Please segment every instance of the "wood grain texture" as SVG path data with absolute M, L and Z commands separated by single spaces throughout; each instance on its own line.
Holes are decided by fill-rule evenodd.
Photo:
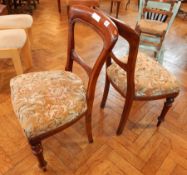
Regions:
M 85 129 L 85 121 L 82 119 L 71 127 L 43 141 L 44 154 L 48 162 L 48 171 L 44 173 L 38 168 L 37 161 L 33 155 L 12 109 L 9 84 L 10 79 L 17 75 L 12 64 L 6 61 L 0 61 L 0 67 L 6 68 L 2 74 L 3 78 L 3 84 L 0 93 L 0 175 L 86 175 L 124 175 L 128 174 L 153 175 L 158 174 L 187 175 L 187 110 L 187 61 L 186 57 L 187 53 L 187 24 L 181 19 L 177 17 L 165 40 L 166 52 L 163 65 L 176 76 L 180 83 L 181 88 L 181 92 L 170 111 L 164 123 L 156 130 L 156 125 L 157 117 L 162 107 L 163 101 L 139 102 L 134 102 L 124 133 L 120 136 L 116 136 L 115 133 L 123 107 L 124 99 L 111 87 L 106 106 L 104 110 L 100 109 L 100 104 L 104 86 L 105 76 L 105 70 L 103 69 L 98 81 L 93 110 L 93 128 L 94 144 L 88 144 Z M 33 65 L 27 72 L 50 70 L 64 69 L 66 61 L 67 49 L 67 33 L 68 29 L 67 22 L 66 7 L 62 0 L 62 13 L 59 15 L 56 1 L 46 0 L 41 0 L 33 14 L 34 19 L 33 32 L 33 45 L 32 49 Z M 92 59 L 96 57 L 100 50 L 100 45 L 101 41 L 98 36 L 89 29 L 82 25 L 77 27 L 77 48 L 81 56 L 85 56 L 88 62 L 92 64 Z M 137 2 L 132 1 L 126 12 L 123 2 L 121 8 L 119 18 L 134 27 L 136 23 L 137 11 Z M 122 56 L 126 51 L 121 49 L 125 45 L 120 39 L 114 52 Z M 75 64 L 74 71 L 76 73 L 87 82 L 86 76 L 81 68 Z M 100 8 L 109 13 L 110 1 L 102 1 Z M 97 41 L 95 45 L 90 44 L 92 40 Z M 86 40 L 88 44 L 83 44 Z

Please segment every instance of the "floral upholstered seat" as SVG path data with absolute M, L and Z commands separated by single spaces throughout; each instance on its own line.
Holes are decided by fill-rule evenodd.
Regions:
M 153 34 L 157 34 L 162 35 L 165 30 L 166 32 L 168 24 L 166 23 L 154 20 L 145 19 L 141 19 L 138 24 L 138 25 L 140 28 L 142 32 L 150 33 Z
M 179 87 L 177 82 L 174 76 L 172 75 L 164 68 L 157 62 L 143 53 L 139 53 L 137 58 L 135 72 L 135 96 L 138 97 L 151 97 L 169 94 L 177 92 L 179 92 Z M 127 82 L 126 72 L 116 64 L 114 62 L 112 65 L 108 67 L 107 72 L 108 77 L 109 77 L 113 84 L 115 84 L 120 90 L 120 91 L 124 93 L 124 95 L 126 94 Z M 122 61 L 126 63 L 128 58 L 124 58 Z
M 12 79 L 10 83 L 12 95 L 12 101 L 15 112 L 23 129 L 24 129 L 26 135 L 29 139 L 57 128 L 75 119 L 86 111 L 87 107 L 86 98 L 86 94 L 84 86 L 82 81 L 79 77 L 74 74 L 70 72 L 62 71 L 47 71 L 45 72 L 39 72 L 24 74 L 16 77 Z

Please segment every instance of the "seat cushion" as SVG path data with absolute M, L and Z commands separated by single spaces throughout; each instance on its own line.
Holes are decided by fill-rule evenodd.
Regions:
M 165 30 L 166 32 L 167 26 L 169 24 L 158 21 L 154 20 L 142 19 L 141 19 L 138 24 L 138 27 L 139 25 L 141 31 L 144 32 L 152 34 L 155 34 L 162 35 Z
M 26 34 L 24 30 L 22 29 L 9 29 L 7 30 L 0 30 L 0 50 L 3 49 L 9 49 L 22 48 L 24 45 L 26 41 Z
M 30 28 L 32 26 L 33 20 L 32 16 L 31 15 L 23 14 L 19 14 L 15 15 L 8 15 L 0 16 L 0 26 L 1 30 L 2 28 L 6 29 L 13 28 L 19 28 L 23 29 Z
M 70 122 L 75 119 L 82 114 L 87 110 L 86 96 L 86 92 L 82 81 L 79 77 L 74 74 L 70 72 L 62 71 L 48 71 L 44 72 L 37 72 L 33 73 L 23 74 L 12 79 L 10 83 L 11 89 L 11 95 L 13 107 L 19 121 L 21 125 L 24 130 L 26 135 L 29 139 L 38 136 L 42 134 L 60 127 Z
M 137 58 L 135 72 L 135 96 L 138 97 L 155 97 L 157 96 L 179 92 L 179 86 L 177 82 L 175 77 L 172 75 L 163 67 L 157 62 L 145 54 L 141 53 L 139 53 Z M 112 64 L 112 65 L 108 67 L 107 72 L 107 74 L 110 79 L 120 90 L 125 96 L 126 93 L 127 85 L 127 81 L 126 72 L 122 69 L 115 63 Z M 127 58 L 123 58 L 122 62 L 127 62 Z

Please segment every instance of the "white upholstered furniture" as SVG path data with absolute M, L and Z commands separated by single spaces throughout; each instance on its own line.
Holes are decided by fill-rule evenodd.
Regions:
M 0 59 L 3 58 L 12 58 L 14 65 L 17 74 L 22 74 L 23 72 L 23 68 L 21 62 L 21 55 L 23 58 L 23 60 L 26 66 L 26 68 L 30 68 L 32 66 L 32 62 L 31 49 L 30 43 L 32 43 L 32 29 L 33 19 L 31 15 L 25 14 L 18 14 L 14 15 L 6 15 L 0 16 L 0 44 Z M 12 30 L 7 30 L 7 29 L 11 29 Z
M 32 29 L 33 19 L 31 15 L 25 14 L 15 14 L 17 15 L 13 14 L 15 15 L 6 15 L 0 16 L 0 30 L 3 29 L 24 29 L 28 35 L 30 42 L 32 42 Z
M 28 64 L 30 64 L 28 58 L 29 60 L 28 53 L 28 46 L 26 43 L 27 38 L 25 30 L 21 29 L 10 29 L 6 30 L 0 30 L 0 59 L 11 58 L 13 62 L 16 72 L 18 75 L 23 73 L 23 70 L 21 62 L 21 51 L 23 55 L 23 57 L 27 57 L 27 59 L 23 60 Z

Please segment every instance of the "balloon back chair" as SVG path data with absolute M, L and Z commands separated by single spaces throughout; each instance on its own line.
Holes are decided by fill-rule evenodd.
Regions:
M 162 1 L 150 0 L 140 0 L 139 6 L 139 10 L 138 21 L 136 26 L 136 30 L 139 30 L 141 34 L 140 44 L 140 48 L 154 52 L 156 60 L 157 59 L 161 64 L 163 61 L 164 52 L 163 43 L 166 34 L 170 28 L 175 18 L 180 6 L 181 2 L 181 1 L 175 2 L 177 1 L 172 1 L 166 0 Z
M 114 23 L 107 17 L 93 9 L 91 9 L 85 6 L 75 6 L 70 8 L 69 25 L 68 53 L 67 58 L 66 71 L 51 71 L 27 73 L 12 79 L 10 83 L 13 108 L 20 123 L 30 144 L 34 154 L 37 158 L 39 162 L 39 167 L 46 171 L 46 162 L 44 159 L 41 141 L 46 138 L 68 127 L 77 121 L 82 117 L 85 116 L 87 133 L 89 142 L 93 142 L 91 127 L 91 116 L 96 84 L 100 71 L 105 61 L 112 49 L 118 37 L 118 30 Z M 74 33 L 75 23 L 83 23 L 93 28 L 100 36 L 103 40 L 103 47 L 92 69 L 78 54 L 75 48 Z M 83 81 L 76 75 L 71 72 L 74 60 L 81 65 L 87 73 L 89 78 L 87 90 L 84 88 Z
M 139 44 L 140 38 L 138 33 L 123 23 L 113 18 L 118 30 L 120 36 L 129 43 L 129 54 L 122 59 L 118 59 L 114 53 L 111 53 L 111 58 L 107 59 L 106 66 L 106 79 L 104 92 L 101 104 L 101 108 L 104 108 L 108 94 L 109 90 L 110 84 L 125 98 L 126 98 L 120 122 L 117 131 L 117 135 L 120 135 L 123 131 L 124 127 L 126 123 L 132 107 L 133 100 L 156 100 L 166 98 L 166 102 L 158 119 L 157 127 L 163 121 L 167 112 L 171 106 L 173 102 L 175 97 L 179 94 L 179 89 L 178 84 L 174 76 L 172 75 L 156 61 L 142 53 L 138 53 Z M 112 57 L 113 63 L 110 62 Z

